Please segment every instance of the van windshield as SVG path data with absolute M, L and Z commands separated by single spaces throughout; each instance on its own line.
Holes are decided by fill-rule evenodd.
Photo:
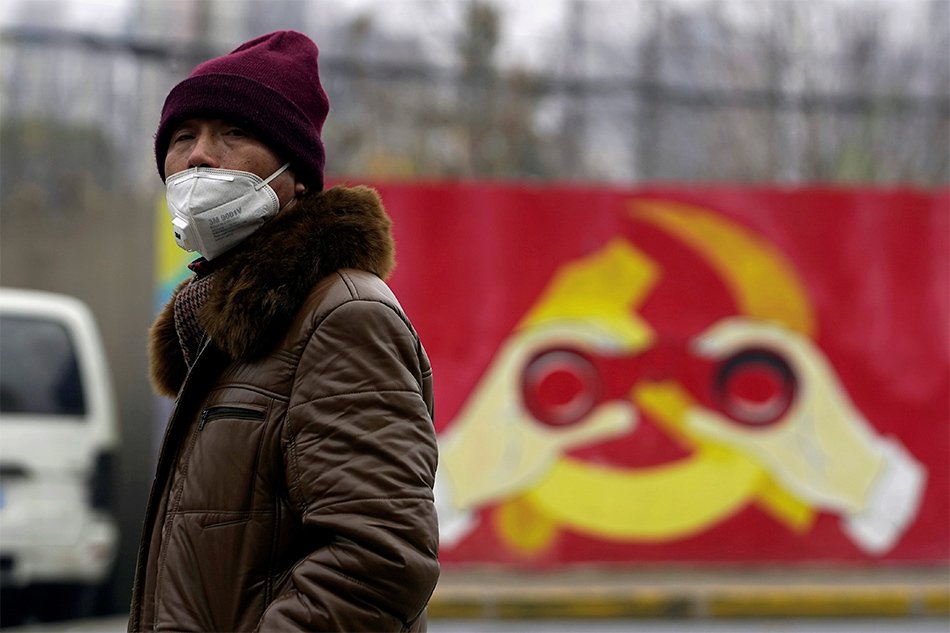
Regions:
M 76 416 L 85 414 L 86 404 L 77 359 L 70 335 L 61 322 L 34 317 L 0 316 L 0 413 L 19 413 Z

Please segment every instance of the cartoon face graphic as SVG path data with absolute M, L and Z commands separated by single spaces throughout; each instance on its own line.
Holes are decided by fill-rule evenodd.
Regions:
M 564 529 L 613 542 L 664 543 L 702 533 L 753 504 L 790 533 L 807 534 L 820 511 L 839 516 L 842 532 L 864 552 L 875 556 L 890 550 L 916 516 L 925 480 L 924 469 L 896 439 L 881 437 L 852 402 L 831 364 L 815 342 L 818 324 L 802 282 L 780 251 L 744 227 L 710 211 L 681 204 L 639 200 L 628 208 L 632 225 L 658 236 L 651 249 L 638 244 L 637 231 L 616 237 L 588 255 L 564 264 L 508 337 L 466 403 L 440 439 L 442 456 L 437 491 L 444 543 L 451 544 L 468 533 L 476 510 L 492 505 L 494 530 L 511 550 L 529 555 L 549 548 Z M 671 256 L 655 246 L 664 242 L 690 257 Z

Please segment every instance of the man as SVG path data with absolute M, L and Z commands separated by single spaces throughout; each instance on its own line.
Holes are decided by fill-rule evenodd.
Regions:
M 415 331 L 384 281 L 395 263 L 389 221 L 375 192 L 364 187 L 323 189 L 324 150 L 320 133 L 330 105 L 318 79 L 317 47 L 301 33 L 286 31 L 262 36 L 198 67 L 166 97 L 155 142 L 158 169 L 166 184 L 173 231 L 180 246 L 203 254 L 191 267 L 196 275 L 180 285 L 152 328 L 150 346 L 151 375 L 158 392 L 177 398 L 166 432 L 147 509 L 132 598 L 129 631 L 426 630 L 425 608 L 438 577 L 438 527 L 431 493 L 438 455 L 432 420 L 431 368 Z

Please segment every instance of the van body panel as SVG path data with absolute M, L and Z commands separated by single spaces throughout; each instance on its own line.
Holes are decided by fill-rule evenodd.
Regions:
M 89 308 L 76 298 L 52 293 L 0 288 L 0 443 L 0 586 L 23 587 L 40 583 L 104 583 L 108 578 L 115 558 L 118 536 L 113 515 L 94 504 L 96 471 L 103 455 L 116 454 L 119 436 L 112 382 L 97 325 Z

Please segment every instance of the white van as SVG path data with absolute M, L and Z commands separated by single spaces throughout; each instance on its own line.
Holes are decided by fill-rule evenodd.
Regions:
M 64 295 L 2 288 L 0 292 L 0 587 L 4 592 L 0 609 L 6 624 L 17 621 L 13 611 L 34 610 L 41 619 L 86 616 L 98 588 L 109 579 L 115 558 L 118 536 L 112 505 L 113 490 L 112 471 L 118 446 L 118 424 L 111 380 L 99 333 L 90 309 L 79 300 Z

